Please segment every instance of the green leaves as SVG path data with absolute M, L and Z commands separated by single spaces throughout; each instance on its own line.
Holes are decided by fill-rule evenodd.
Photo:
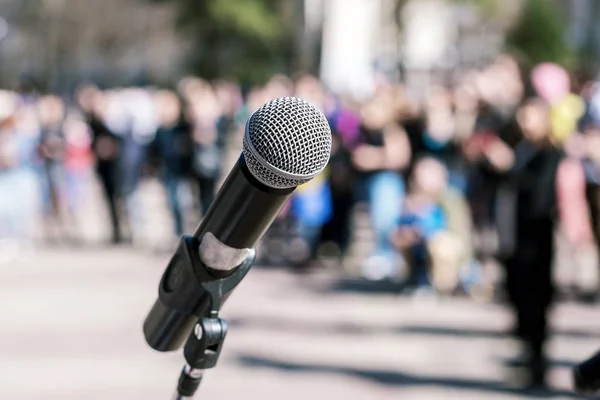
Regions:
M 507 44 L 518 51 L 526 57 L 531 65 L 543 62 L 555 62 L 563 65 L 569 67 L 573 60 L 573 52 L 566 40 L 565 35 L 565 28 L 557 7 L 548 0 L 528 0 L 525 4 L 521 19 L 509 35 L 507 39 Z
M 282 32 L 283 26 L 276 13 L 268 7 L 265 1 L 247 0 L 212 0 L 209 4 L 209 14 L 213 17 L 215 21 L 224 26 L 228 26 L 236 30 L 241 34 L 248 35 L 264 41 L 268 41 L 276 39 Z
M 178 10 L 177 22 L 182 34 L 193 40 L 197 47 L 188 60 L 191 71 L 209 79 L 223 77 L 234 77 L 245 83 L 256 83 L 262 81 L 271 74 L 284 71 L 289 63 L 292 36 L 287 22 L 279 7 L 282 3 L 291 0 L 150 0 L 173 4 Z

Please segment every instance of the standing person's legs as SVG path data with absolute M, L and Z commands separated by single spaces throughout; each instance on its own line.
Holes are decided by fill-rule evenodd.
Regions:
M 125 142 L 123 150 L 120 175 L 122 176 L 121 187 L 126 206 L 131 232 L 134 238 L 143 231 L 143 207 L 138 195 L 138 188 L 141 177 L 142 169 L 146 154 L 145 149 L 145 145 L 136 142 L 131 139 Z
M 320 242 L 321 226 L 309 224 L 300 220 L 296 222 L 296 235 L 297 239 L 292 240 L 292 253 L 290 258 L 294 265 L 294 267 L 301 268 L 309 266 L 311 262 L 317 258 L 318 247 Z
M 333 205 L 334 209 L 334 218 L 336 218 L 335 230 L 333 235 L 334 239 L 340 248 L 342 254 L 345 254 L 349 246 L 351 233 L 350 230 L 352 211 L 354 203 L 351 194 L 347 194 L 335 201 Z
M 552 263 L 554 251 L 553 244 L 554 225 L 549 219 L 540 221 L 528 221 L 526 229 L 520 229 L 520 236 L 517 244 L 516 261 L 513 265 L 514 270 L 506 272 L 512 272 L 513 279 L 513 301 L 516 307 L 518 326 L 518 334 L 527 347 L 528 353 L 527 365 L 530 371 L 532 384 L 543 384 L 547 367 L 544 352 L 544 348 L 548 335 L 548 314 L 553 298 L 552 269 Z
M 104 194 L 109 213 L 111 225 L 111 241 L 115 244 L 120 243 L 122 239 L 120 227 L 120 221 L 117 204 L 118 192 L 118 188 L 116 176 L 116 172 L 118 165 L 114 162 L 103 162 L 98 164 L 97 171 Z
M 594 185 L 588 185 L 586 188 L 586 197 L 591 220 L 592 230 L 593 235 L 595 240 L 596 245 L 600 250 L 600 229 L 598 229 L 600 220 L 600 203 L 598 197 L 598 186 Z
M 538 233 L 536 237 L 537 245 L 537 252 L 532 279 L 536 280 L 534 284 L 537 289 L 534 292 L 537 298 L 532 310 L 528 313 L 528 317 L 532 324 L 530 336 L 530 345 L 532 349 L 533 359 L 531 368 L 533 383 L 543 383 L 545 379 L 546 367 L 547 369 L 544 347 L 549 335 L 548 322 L 548 317 L 554 294 L 554 286 L 552 280 L 552 265 L 554 253 L 554 226 L 551 221 L 547 221 L 539 226 Z
M 201 209 L 203 217 L 207 213 L 214 199 L 215 195 L 217 180 L 212 178 L 203 178 L 201 177 L 197 179 L 200 193 L 199 194 L 201 205 Z
M 400 261 L 397 253 L 390 242 L 390 235 L 396 227 L 401 214 L 403 200 L 405 193 L 404 181 L 398 174 L 386 171 L 375 174 L 367 182 L 368 197 L 372 224 L 375 236 L 375 248 L 363 271 L 365 276 L 372 279 L 380 279 L 393 276 Z
M 600 187 L 593 185 L 588 185 L 586 188 L 586 198 L 588 205 L 592 232 L 593 234 L 596 250 L 596 254 L 600 253 L 600 195 L 599 197 Z M 593 290 L 586 290 L 585 296 L 589 299 L 593 299 L 598 296 L 594 291 L 598 285 L 600 266 L 596 265 L 589 269 L 589 272 L 584 271 L 582 275 L 587 278 L 585 289 L 590 288 Z M 593 261 L 597 260 L 597 257 L 592 257 Z
M 337 194 L 332 196 L 332 215 L 330 220 L 323 226 L 322 233 L 322 239 L 325 241 L 332 241 L 338 246 L 341 254 L 345 254 L 349 244 L 350 238 L 350 223 L 353 201 L 351 194 Z
M 175 234 L 178 236 L 182 236 L 184 231 L 183 222 L 183 217 L 181 204 L 181 200 L 179 194 L 179 189 L 181 181 L 180 177 L 173 173 L 167 171 L 166 176 L 165 182 L 168 199 L 174 221 L 175 229 Z
M 47 183 L 48 202 L 47 227 L 50 240 L 58 239 L 62 239 L 64 235 L 65 225 L 66 204 L 65 199 L 65 171 L 64 167 L 61 163 L 54 161 L 46 162 L 45 169 L 45 175 Z

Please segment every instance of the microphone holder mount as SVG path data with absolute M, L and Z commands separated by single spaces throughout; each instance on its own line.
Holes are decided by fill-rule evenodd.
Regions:
M 219 311 L 228 294 L 239 284 L 254 263 L 256 253 L 254 248 L 247 258 L 227 276 L 210 280 L 204 279 L 195 279 L 193 283 L 199 285 L 199 290 L 209 294 L 210 306 L 198 319 L 184 346 L 184 356 L 186 363 L 180 375 L 174 400 L 191 399 L 200 385 L 204 371 L 215 367 L 219 358 L 227 332 L 228 327 L 226 321 L 219 317 Z M 202 263 L 198 255 L 198 242 L 196 238 L 189 236 L 184 236 L 172 260 L 186 263 L 185 269 L 191 268 L 196 271 L 206 271 L 206 267 Z

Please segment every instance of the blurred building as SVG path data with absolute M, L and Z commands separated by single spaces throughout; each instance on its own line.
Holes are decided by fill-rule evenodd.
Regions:
M 522 0 L 506 0 L 498 2 L 493 15 L 487 14 L 473 3 L 442 0 L 409 0 L 400 2 L 396 0 L 305 0 L 306 4 L 310 3 L 312 8 L 318 7 L 323 11 L 317 15 L 313 10 L 311 24 L 322 23 L 321 78 L 334 90 L 349 92 L 357 97 L 363 97 L 372 91 L 378 79 L 383 78 L 394 80 L 402 79 L 417 92 L 425 90 L 433 82 L 451 79 L 456 73 L 485 64 L 502 50 L 505 35 L 520 8 Z
M 108 84 L 125 83 L 146 78 L 158 81 L 168 80 L 177 74 L 186 50 L 186 43 L 177 34 L 174 26 L 175 20 L 173 11 L 169 5 L 154 5 L 144 0 L 0 0 L 0 16 L 7 22 L 8 30 L 0 45 L 0 79 L 6 84 L 18 78 L 33 78 L 55 89 L 66 89 L 80 78 L 92 78 Z
M 380 12 L 383 1 L 363 0 L 329 0 L 324 2 L 322 47 L 320 75 L 329 88 L 338 92 L 345 92 L 359 98 L 366 96 L 372 91 L 375 83 L 374 63 L 378 55 L 378 43 L 381 32 L 378 28 L 381 19 Z

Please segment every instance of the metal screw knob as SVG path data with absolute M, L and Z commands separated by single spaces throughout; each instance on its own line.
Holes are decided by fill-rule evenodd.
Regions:
M 203 330 L 200 324 L 196 324 L 194 328 L 194 333 L 196 337 L 196 339 L 200 340 L 202 338 L 203 334 Z

